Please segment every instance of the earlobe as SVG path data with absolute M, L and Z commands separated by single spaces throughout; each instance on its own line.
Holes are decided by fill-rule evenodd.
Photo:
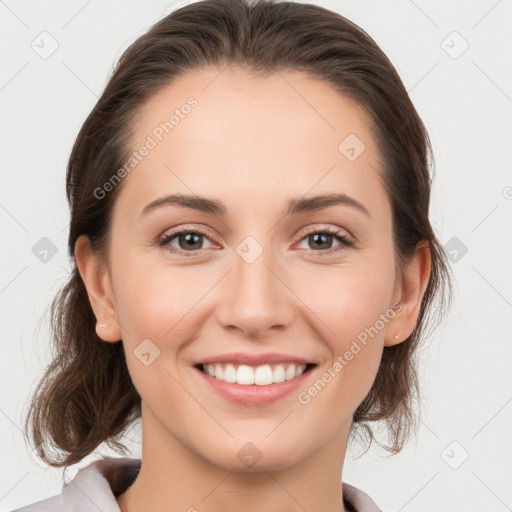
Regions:
M 77 267 L 88 293 L 89 300 L 97 321 L 95 328 L 98 336 L 105 341 L 114 342 L 119 341 L 122 337 L 121 332 L 117 318 L 117 313 L 110 278 L 107 267 L 103 261 L 92 251 L 88 237 L 82 234 L 77 240 L 75 246 L 75 258 Z
M 401 302 L 401 309 L 397 312 L 394 320 L 389 328 L 390 333 L 386 335 L 384 346 L 392 346 L 402 342 L 409 338 L 416 327 L 421 307 L 422 300 L 426 290 L 429 281 L 431 269 L 431 259 L 430 246 L 427 240 L 423 240 L 417 244 L 415 254 L 408 263 L 398 287 L 398 296 L 397 301 Z

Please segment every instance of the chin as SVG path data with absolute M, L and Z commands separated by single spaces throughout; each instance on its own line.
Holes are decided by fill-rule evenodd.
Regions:
M 271 439 L 260 438 L 255 436 L 251 442 L 246 435 L 242 441 L 240 438 L 231 440 L 230 446 L 225 446 L 218 445 L 217 451 L 207 458 L 213 464 L 224 469 L 238 473 L 258 473 L 262 472 L 283 470 L 292 466 L 306 456 L 306 454 L 297 450 L 297 446 L 302 446 L 300 442 L 294 442 L 291 438 L 286 445 Z

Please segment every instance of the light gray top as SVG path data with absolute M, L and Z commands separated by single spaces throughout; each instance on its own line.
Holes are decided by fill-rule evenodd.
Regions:
M 124 492 L 135 480 L 140 469 L 141 459 L 122 457 L 102 457 L 79 470 L 73 479 L 68 484 L 64 484 L 60 494 L 12 511 L 13 512 L 90 512 L 94 510 L 104 512 L 121 512 L 114 497 Z M 367 494 L 353 486 L 342 482 L 342 492 L 345 500 L 345 506 L 349 511 L 351 506 L 355 512 L 383 512 Z

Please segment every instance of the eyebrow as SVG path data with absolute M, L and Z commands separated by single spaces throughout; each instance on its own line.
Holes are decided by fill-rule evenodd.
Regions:
M 355 208 L 369 217 L 372 217 L 366 207 L 359 201 L 343 193 L 329 193 L 306 198 L 291 199 L 287 202 L 282 216 L 287 216 L 316 211 L 337 205 L 343 205 Z M 153 201 L 146 205 L 142 211 L 141 216 L 147 215 L 149 212 L 166 205 L 175 205 L 217 215 L 223 217 L 227 216 L 228 211 L 225 205 L 217 200 L 195 195 L 173 194 L 164 196 Z

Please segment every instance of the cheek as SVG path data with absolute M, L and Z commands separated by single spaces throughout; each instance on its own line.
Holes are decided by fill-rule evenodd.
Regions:
M 366 265 L 353 265 L 316 275 L 315 279 L 301 287 L 300 293 L 310 309 L 314 312 L 311 321 L 330 352 L 331 360 L 326 362 L 326 369 L 320 377 L 324 382 L 333 382 L 327 386 L 332 390 L 323 396 L 327 409 L 348 403 L 354 410 L 370 390 L 382 355 L 384 334 L 388 323 L 394 315 L 387 310 L 392 292 L 393 273 L 375 263 Z M 317 387 L 322 388 L 321 382 Z
M 377 264 L 348 264 L 336 269 L 331 268 L 323 272 L 317 272 L 314 277 L 301 283 L 297 283 L 298 295 L 302 297 L 307 305 L 325 325 L 326 339 L 336 340 L 332 344 L 343 347 L 348 338 L 357 336 L 361 331 L 373 325 L 388 308 L 393 289 L 393 273 Z
M 178 378 L 178 357 L 183 344 L 194 338 L 195 313 L 200 304 L 200 298 L 208 291 L 203 277 L 202 281 L 191 269 L 165 267 L 148 265 L 131 264 L 126 266 L 124 274 L 118 273 L 116 285 L 116 305 L 123 333 L 123 340 L 128 368 L 133 382 L 140 395 L 153 409 L 162 400 L 169 400 L 170 405 L 182 391 L 173 378 Z
M 188 319 L 200 306 L 201 299 L 215 283 L 215 277 L 210 273 L 206 276 L 192 266 L 174 267 L 160 263 L 155 265 L 134 258 L 132 263 L 127 258 L 124 272 L 118 272 L 115 283 L 117 312 L 123 328 L 123 340 L 132 347 L 145 338 L 151 339 L 162 349 L 173 340 L 185 339 L 190 330 Z
M 196 286 L 191 283 L 189 287 L 183 279 L 181 268 L 174 267 L 165 260 L 164 249 L 146 246 L 131 233 L 127 225 L 114 232 L 111 246 L 112 274 L 113 286 L 115 294 L 116 310 L 123 329 L 123 339 L 128 338 L 133 335 L 139 337 L 158 338 L 164 332 L 172 327 L 175 318 L 183 315 L 185 307 L 183 299 Z

